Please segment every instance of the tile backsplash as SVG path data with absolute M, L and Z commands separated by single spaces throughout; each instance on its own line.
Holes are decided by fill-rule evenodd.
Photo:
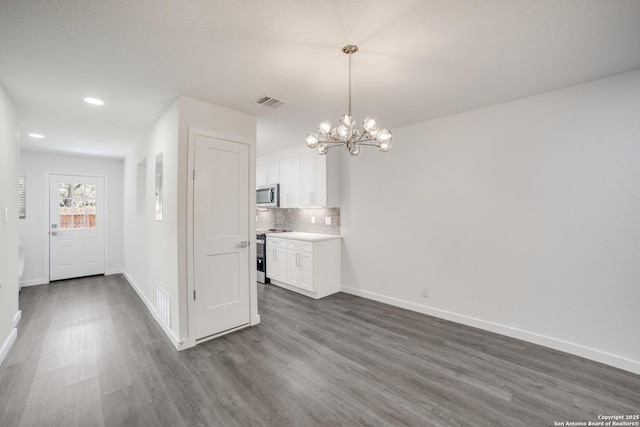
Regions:
M 340 234 L 340 208 L 331 207 L 325 208 L 262 208 L 256 209 L 256 229 L 262 229 L 277 228 L 290 229 L 290 231 L 338 235 Z M 331 217 L 331 224 L 326 226 L 325 219 Z M 312 223 L 312 217 L 315 217 L 315 223 Z

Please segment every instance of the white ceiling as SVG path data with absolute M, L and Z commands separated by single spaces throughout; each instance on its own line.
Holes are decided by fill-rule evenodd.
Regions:
M 611 75 L 640 67 L 640 0 L 274 0 L 193 0 L 171 1 L 149 0 L 66 0 L 44 1 L 2 0 L 0 7 L 0 81 L 18 107 L 22 149 L 123 156 L 131 144 L 140 139 L 176 96 L 184 95 L 257 115 L 259 152 L 263 153 L 298 143 L 323 120 L 335 120 L 346 111 L 348 58 L 339 49 L 348 43 L 359 45 L 360 51 L 353 56 L 353 113 L 359 121 L 369 114 L 391 128 L 508 101 Z M 274 111 L 250 102 L 265 93 L 288 103 Z M 81 98 L 91 95 L 105 99 L 104 107 L 89 107 Z M 30 131 L 46 134 L 45 140 L 34 140 L 26 136 Z

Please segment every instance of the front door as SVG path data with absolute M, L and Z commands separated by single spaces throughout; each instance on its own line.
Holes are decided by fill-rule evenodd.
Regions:
M 104 249 L 104 178 L 96 177 L 61 175 L 50 174 L 49 252 L 50 281 L 101 274 L 105 273 Z
M 195 134 L 194 184 L 193 188 L 194 212 L 194 278 L 195 300 L 195 338 L 200 339 L 248 324 L 250 320 L 250 308 L 249 295 L 250 285 L 249 272 L 253 265 L 249 260 L 248 238 L 249 234 L 249 145 L 232 142 Z

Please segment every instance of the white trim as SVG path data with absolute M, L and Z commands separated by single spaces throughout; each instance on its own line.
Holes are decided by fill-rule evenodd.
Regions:
M 21 320 L 21 310 L 18 310 L 15 314 L 13 320 L 14 329 L 15 327 L 16 329 L 18 325 L 20 320 Z
M 2 364 L 9 352 L 15 341 L 17 337 L 17 328 L 13 328 L 8 336 L 0 348 L 0 365 Z
M 34 279 L 22 281 L 20 283 L 21 287 L 27 287 L 34 286 L 50 284 L 48 280 L 44 278 L 39 278 L 41 279 Z
M 577 344 L 519 329 L 451 312 L 413 303 L 396 298 L 347 286 L 342 286 L 342 292 L 413 311 L 473 327 L 529 342 L 605 364 L 640 375 L 640 361 L 636 361 Z
M 199 344 L 228 334 L 240 330 L 247 328 L 252 326 L 251 323 L 248 323 L 243 325 L 223 331 L 219 333 L 215 334 L 196 340 L 196 344 Z
M 270 278 L 271 285 L 280 287 L 289 291 L 297 293 L 314 299 L 318 299 L 318 292 L 314 291 L 309 291 L 305 289 L 279 281 Z
M 108 200 L 109 196 L 108 185 L 108 175 L 102 176 L 103 180 L 103 227 L 103 242 L 104 246 L 103 251 L 103 258 L 104 266 L 103 270 L 105 275 L 107 275 L 107 270 L 109 258 L 109 243 L 108 239 L 109 233 L 108 227 L 109 223 L 108 210 Z
M 180 351 L 195 345 L 187 342 L 179 340 L 172 330 L 164 323 L 157 313 L 154 306 L 143 293 L 136 283 L 127 272 L 122 272 L 123 275 L 140 298 L 144 303 L 156 322 L 158 323 L 169 339 L 176 349 Z
M 112 275 L 120 274 L 124 274 L 124 272 L 123 268 L 111 268 L 113 269 L 105 270 L 105 276 Z

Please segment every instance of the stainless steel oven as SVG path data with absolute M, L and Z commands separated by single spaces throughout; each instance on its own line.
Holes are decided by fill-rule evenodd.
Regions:
M 264 284 L 269 283 L 269 279 L 266 276 L 266 259 L 265 255 L 266 239 L 266 235 L 263 233 L 257 233 L 257 247 L 256 251 L 257 257 L 257 281 Z

